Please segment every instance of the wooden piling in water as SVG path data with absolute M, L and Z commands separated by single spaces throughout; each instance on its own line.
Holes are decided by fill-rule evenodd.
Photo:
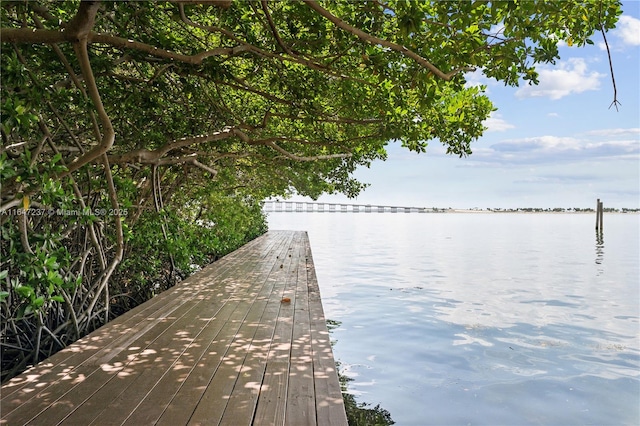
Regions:
M 597 199 L 596 218 L 596 231 L 600 232 L 601 234 L 603 231 L 603 202 L 599 199 Z
M 600 205 L 600 233 L 604 232 L 603 231 L 603 212 L 604 210 L 603 203 L 601 200 Z

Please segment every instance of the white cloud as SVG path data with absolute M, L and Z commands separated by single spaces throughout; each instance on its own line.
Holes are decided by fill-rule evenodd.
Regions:
M 640 46 L 640 19 L 635 18 L 631 16 L 624 15 L 620 17 L 620 18 L 616 28 L 613 33 L 622 40 L 626 45 L 636 46 Z
M 633 160 L 638 161 L 640 157 L 639 129 L 632 128 L 630 129 L 611 129 L 592 131 L 570 137 L 563 137 L 548 135 L 524 138 L 504 140 L 482 149 L 474 149 L 474 153 L 470 160 L 477 163 L 506 165 L 511 164 L 549 164 L 564 163 L 590 159 L 601 159 L 605 158 L 621 160 Z
M 610 129 L 596 130 L 588 131 L 583 134 L 589 137 L 590 136 L 604 138 L 618 139 L 624 137 L 635 139 L 640 142 L 640 128 L 617 128 L 615 129 Z
M 551 99 L 556 100 L 569 95 L 599 89 L 600 85 L 600 79 L 605 75 L 594 71 L 588 72 L 586 61 L 582 58 L 570 58 L 568 61 L 559 63 L 556 67 L 542 66 L 539 69 L 539 86 L 530 85 L 524 86 L 516 91 L 516 97 L 520 98 L 539 97 L 547 97 Z
M 509 129 L 515 128 L 515 126 L 509 123 L 502 118 L 501 114 L 492 112 L 487 120 L 485 120 L 483 124 L 488 128 L 487 131 L 505 131 Z
M 559 114 L 554 112 L 551 112 L 546 115 L 549 117 L 557 117 L 561 116 Z
M 626 47 L 640 46 L 640 19 L 626 15 L 620 17 L 615 29 L 613 29 L 610 33 L 612 37 L 606 37 L 611 51 L 624 51 Z M 602 50 L 606 50 L 607 46 L 604 41 L 601 41 L 596 44 Z
M 466 81 L 465 87 L 485 86 L 485 94 L 489 94 L 490 92 L 488 85 L 495 84 L 495 80 L 490 79 L 484 76 L 481 69 L 477 69 L 476 71 L 470 72 L 465 73 L 465 77 Z
M 492 147 L 495 151 L 506 152 L 533 152 L 566 150 L 577 149 L 580 147 L 580 140 L 572 137 L 561 137 L 547 135 L 535 137 L 508 140 L 492 145 Z

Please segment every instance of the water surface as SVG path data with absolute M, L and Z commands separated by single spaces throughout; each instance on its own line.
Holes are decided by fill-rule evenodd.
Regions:
M 607 214 L 603 239 L 596 238 L 594 216 L 583 214 L 460 214 L 270 213 L 270 229 L 308 230 L 327 318 L 342 323 L 333 333 L 335 355 L 350 381 L 349 390 L 359 402 L 382 405 L 398 425 L 501 424 L 553 424 L 636 425 L 640 423 L 640 391 L 639 280 L 640 272 L 639 215 Z

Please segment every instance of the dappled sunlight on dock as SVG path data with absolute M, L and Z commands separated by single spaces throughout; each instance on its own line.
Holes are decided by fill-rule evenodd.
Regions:
M 347 425 L 337 374 L 323 312 L 307 235 L 303 232 L 271 231 L 204 269 L 178 285 L 123 315 L 4 385 L 1 402 L 2 424 L 131 424 L 208 424 Z

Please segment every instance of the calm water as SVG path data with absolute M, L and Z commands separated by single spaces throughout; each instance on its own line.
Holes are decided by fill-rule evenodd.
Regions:
M 605 425 L 640 425 L 640 268 L 639 215 L 605 214 L 604 242 L 596 241 L 594 216 L 577 214 L 416 214 L 270 213 L 270 229 L 308 230 L 327 318 L 342 323 L 333 333 L 335 355 L 351 381 L 348 390 L 359 402 L 378 405 L 389 411 L 397 425 L 513 425 L 536 424 L 557 425 L 582 424 Z

